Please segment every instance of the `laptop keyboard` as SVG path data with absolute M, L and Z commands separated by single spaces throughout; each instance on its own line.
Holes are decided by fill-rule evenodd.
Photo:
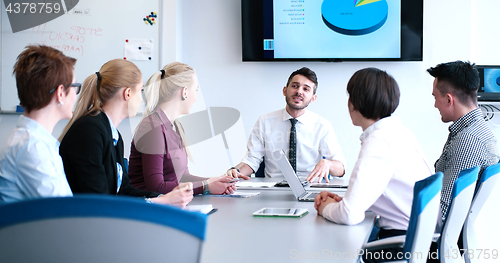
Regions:
M 320 194 L 320 192 L 311 192 L 305 197 L 309 199 L 314 199 L 316 196 Z

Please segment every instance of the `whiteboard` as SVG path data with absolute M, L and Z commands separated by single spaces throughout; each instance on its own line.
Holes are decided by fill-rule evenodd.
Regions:
M 13 34 L 3 1 L 2 2 L 1 19 L 2 23 L 1 42 L 1 63 L 0 110 L 4 112 L 14 112 L 19 102 L 15 79 L 12 74 L 13 66 L 17 57 L 28 44 L 44 44 L 59 49 L 66 55 L 77 59 L 75 70 L 76 81 L 82 83 L 85 78 L 99 70 L 104 63 L 114 58 L 125 58 L 125 45 L 135 41 L 146 41 L 152 45 L 151 56 L 143 60 L 135 60 L 129 59 L 139 67 L 143 75 L 144 82 L 156 71 L 160 69 L 160 18 L 161 0 L 68 0 L 64 2 L 78 2 L 75 7 L 62 16 L 41 25 L 15 33 Z M 146 24 L 144 20 L 152 12 L 158 13 L 154 24 Z

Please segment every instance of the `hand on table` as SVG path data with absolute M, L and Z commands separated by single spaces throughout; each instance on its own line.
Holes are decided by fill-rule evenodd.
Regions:
M 209 188 L 210 193 L 213 194 L 231 194 L 235 192 L 237 188 L 236 187 L 234 182 L 230 183 L 234 178 L 234 177 L 227 175 L 221 175 L 223 176 L 216 177 L 212 177 L 207 180 Z
M 233 168 L 231 169 L 229 169 L 225 174 L 226 176 L 230 176 L 234 178 L 241 178 L 245 180 L 251 179 L 249 178 L 251 177 L 241 174 L 240 171 L 239 173 L 237 169 Z
M 317 177 L 318 179 L 318 184 L 324 177 L 327 184 L 328 182 L 329 184 L 329 178 L 328 178 L 330 170 L 330 167 L 331 163 L 327 160 L 324 159 L 319 161 L 311 173 L 307 176 L 306 180 L 310 182 L 311 184 Z
M 314 206 L 317 211 L 317 214 L 321 216 L 323 215 L 323 211 L 326 206 L 331 203 L 334 203 L 339 202 L 343 199 L 340 196 L 334 193 L 324 191 L 317 195 L 314 202 Z
M 186 183 L 181 183 L 170 192 L 166 194 L 150 199 L 154 203 L 163 204 L 167 204 L 177 206 L 183 208 L 193 199 L 193 185 L 190 181 Z

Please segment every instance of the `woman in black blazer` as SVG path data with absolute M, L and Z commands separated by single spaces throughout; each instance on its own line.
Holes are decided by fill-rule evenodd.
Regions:
M 73 193 L 98 193 L 144 197 L 148 201 L 155 203 L 170 204 L 183 207 L 193 199 L 192 183 L 181 184 L 168 194 L 163 195 L 153 192 L 139 190 L 131 186 L 124 162 L 123 143 L 121 135 L 116 128 L 123 119 L 136 115 L 138 107 L 142 101 L 141 91 L 143 87 L 141 72 L 132 62 L 120 59 L 115 59 L 104 64 L 100 70 L 86 79 L 83 85 L 83 89 L 76 108 L 73 117 L 65 128 L 61 136 L 60 154 L 62 158 L 66 175 Z

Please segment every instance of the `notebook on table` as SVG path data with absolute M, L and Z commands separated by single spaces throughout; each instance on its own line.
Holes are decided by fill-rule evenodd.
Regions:
M 298 201 L 313 202 L 315 197 L 321 192 L 310 192 L 306 191 L 300 180 L 297 176 L 286 156 L 285 152 L 283 150 L 273 151 L 273 157 L 278 165 L 280 169 L 288 183 L 291 189 Z

